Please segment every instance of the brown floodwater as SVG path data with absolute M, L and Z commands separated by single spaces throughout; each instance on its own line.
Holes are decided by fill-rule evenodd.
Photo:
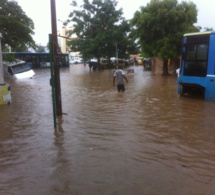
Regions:
M 177 93 L 177 76 L 163 77 L 159 75 L 154 75 L 149 71 L 144 71 L 142 66 L 134 66 L 135 75 L 128 75 L 129 82 L 126 86 L 125 94 L 119 94 L 112 84 L 113 70 L 109 70 L 90 72 L 88 66 L 80 65 L 72 65 L 68 68 L 61 69 L 62 110 L 64 114 L 57 119 L 58 129 L 54 130 L 53 118 L 51 88 L 49 84 L 50 70 L 35 70 L 37 75 L 35 79 L 18 81 L 6 80 L 12 87 L 12 105 L 0 105 L 0 195 L 7 195 L 211 195 L 215 193 L 215 103 L 192 97 L 180 97 Z

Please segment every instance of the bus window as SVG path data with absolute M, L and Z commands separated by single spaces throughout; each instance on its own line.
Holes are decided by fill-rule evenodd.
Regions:
M 192 44 L 188 44 L 186 50 L 186 56 L 184 68 L 184 75 L 187 76 L 198 76 L 203 77 L 207 75 L 207 66 L 208 48 L 208 43 L 190 43 Z
M 200 44 L 198 45 L 197 56 L 197 60 L 205 60 L 206 61 L 207 60 L 208 50 L 208 44 Z
M 28 64 L 32 69 L 37 68 L 49 68 L 50 66 L 50 54 L 48 53 L 40 53 L 22 52 L 18 52 L 6 53 L 5 51 L 4 55 L 11 55 L 11 54 L 15 56 L 15 58 L 28 62 Z M 62 67 L 69 67 L 69 54 L 58 54 L 57 56 L 60 63 Z

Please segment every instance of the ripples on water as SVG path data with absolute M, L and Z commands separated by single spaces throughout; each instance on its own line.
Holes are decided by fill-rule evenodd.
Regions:
M 81 65 L 74 65 L 61 71 L 62 106 L 64 115 L 58 118 L 58 129 L 54 132 L 53 125 L 51 90 L 49 83 L 50 74 L 49 70 L 36 70 L 37 78 L 26 81 L 8 81 L 12 88 L 13 103 L 9 106 L 1 106 L 0 111 L 0 173 L 0 194 L 112 194 L 188 194 L 214 194 L 215 152 L 214 141 L 215 137 L 214 104 L 200 99 L 179 97 L 177 93 L 177 78 L 173 76 L 167 78 L 144 71 L 141 66 L 134 67 L 135 76 L 128 76 L 129 82 L 126 86 L 126 91 L 123 95 L 116 92 L 116 88 L 112 86 L 113 70 L 90 72 L 88 67 Z

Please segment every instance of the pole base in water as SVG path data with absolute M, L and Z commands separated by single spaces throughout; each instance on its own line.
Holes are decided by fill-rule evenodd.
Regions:
M 7 84 L 0 84 L 0 105 L 3 105 L 12 103 L 11 97 L 11 93 L 10 86 Z

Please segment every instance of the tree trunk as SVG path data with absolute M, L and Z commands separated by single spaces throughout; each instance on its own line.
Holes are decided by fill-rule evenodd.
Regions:
M 162 76 L 168 76 L 169 75 L 168 70 L 168 59 L 163 59 L 163 71 Z

